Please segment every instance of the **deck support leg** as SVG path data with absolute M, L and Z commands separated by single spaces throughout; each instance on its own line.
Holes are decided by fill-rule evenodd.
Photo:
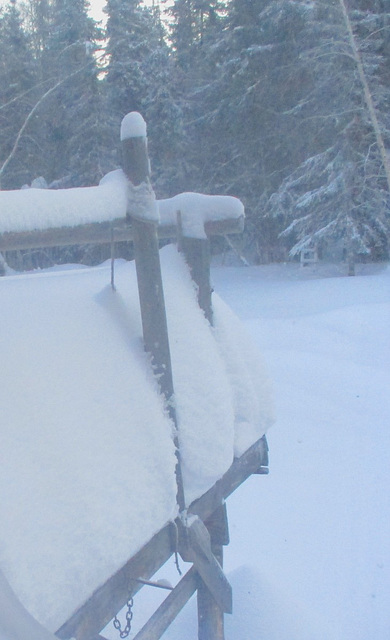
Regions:
M 184 237 L 180 237 L 180 247 L 190 268 L 192 278 L 197 286 L 198 292 L 198 302 L 211 326 L 213 323 L 213 317 L 212 302 L 211 298 L 212 290 L 210 283 L 210 243 L 207 238 L 203 239 Z
M 198 640 L 224 640 L 224 613 L 205 584 L 201 579 L 197 593 L 198 617 Z M 223 545 L 229 544 L 229 538 L 227 518 L 226 505 L 224 504 L 218 507 L 206 524 L 211 540 L 211 548 L 213 553 L 221 566 L 223 568 Z

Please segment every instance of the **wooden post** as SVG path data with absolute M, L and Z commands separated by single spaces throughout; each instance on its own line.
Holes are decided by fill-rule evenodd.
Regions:
M 173 395 L 174 391 L 168 333 L 159 254 L 157 227 L 157 221 L 140 216 L 132 209 L 130 201 L 128 207 L 132 222 L 135 258 L 145 350 L 151 354 L 153 368 L 167 402 L 169 413 L 176 426 L 176 416 L 173 404 Z M 137 113 L 131 113 L 126 116 L 122 122 L 121 134 L 123 170 L 133 187 L 145 186 L 145 198 L 150 197 L 150 204 L 153 204 L 153 194 L 150 183 L 150 166 L 147 149 L 146 126 L 141 115 Z M 185 503 L 177 436 L 175 442 L 177 461 L 176 473 L 178 493 L 177 498 L 180 511 L 185 510 Z M 139 206 L 144 206 L 144 202 L 140 201 Z
M 211 297 L 212 289 L 210 283 L 210 243 L 208 238 L 194 238 L 183 235 L 182 219 L 181 212 L 177 211 L 177 241 L 179 251 L 183 253 L 190 270 L 192 278 L 197 286 L 198 292 L 198 302 L 210 324 L 213 324 L 212 304 Z
M 187 262 L 190 268 L 192 278 L 197 285 L 198 293 L 198 300 L 199 304 L 210 324 L 213 324 L 213 319 L 211 295 L 212 291 L 210 283 L 210 244 L 208 239 L 191 238 L 183 236 L 181 239 L 181 247 Z
M 197 593 L 198 615 L 198 640 L 224 640 L 224 613 L 203 581 L 200 581 Z M 215 510 L 211 517 L 206 524 L 210 534 L 212 551 L 221 566 L 223 566 L 223 545 L 229 544 L 229 538 L 226 505 L 224 504 Z

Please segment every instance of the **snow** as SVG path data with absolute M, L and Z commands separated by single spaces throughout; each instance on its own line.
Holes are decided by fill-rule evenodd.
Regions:
M 212 271 L 213 286 L 220 297 L 215 300 L 215 343 L 220 351 L 225 331 L 234 330 L 235 321 L 224 307 L 228 303 L 261 352 L 271 376 L 277 422 L 267 435 L 270 447 L 270 475 L 250 477 L 227 501 L 231 543 L 225 550 L 225 569 L 233 587 L 234 615 L 225 617 L 226 640 L 386 640 L 389 636 L 390 556 L 389 435 L 390 269 L 379 265 L 357 265 L 357 277 L 347 278 L 345 266 L 318 265 L 302 268 L 296 263 L 245 268 L 215 267 Z M 25 296 L 12 316 L 3 302 L 3 343 L 16 354 L 32 348 L 33 331 L 25 328 L 25 341 L 11 348 L 17 329 L 25 323 L 27 308 L 33 324 L 40 304 L 49 307 L 51 296 L 57 300 L 78 283 L 74 302 L 91 332 L 95 324 L 100 338 L 110 325 L 121 345 L 115 355 L 127 348 L 136 349 L 136 339 L 129 338 L 129 326 L 139 323 L 136 312 L 129 311 L 134 289 L 129 265 L 117 265 L 118 293 L 114 295 L 104 284 L 109 281 L 108 268 L 45 272 L 38 275 L 0 279 L 1 288 L 16 289 Z M 196 604 L 194 598 L 163 637 L 167 640 L 196 640 Z M 145 586 L 135 599 L 132 635 L 166 592 Z M 255 407 L 246 406 L 243 389 L 235 386 L 229 409 L 244 427 L 247 418 L 239 419 L 245 409 L 250 413 Z M 224 344 L 224 361 L 228 378 L 242 379 L 239 369 L 234 373 L 230 367 L 239 357 L 230 341 Z M 24 377 L 21 368 L 17 388 L 27 394 L 30 383 L 44 376 L 31 363 Z M 164 270 L 177 273 L 177 257 L 162 251 Z M 162 578 L 177 582 L 173 559 L 160 572 Z M 186 293 L 182 313 L 188 303 L 187 273 L 181 269 L 178 285 Z M 101 400 L 111 393 L 112 370 L 108 368 L 106 389 L 100 391 Z M 73 312 L 65 317 L 74 336 L 76 318 Z M 172 331 L 179 312 L 173 304 L 170 308 Z M 117 635 L 111 624 L 103 634 L 115 640 Z M 249 369 L 258 361 L 255 348 L 252 359 L 244 361 Z M 13 477 L 24 477 L 23 458 Z M 73 353 L 64 328 L 58 334 Z M 133 379 L 131 369 L 124 374 L 119 361 L 120 377 Z M 48 290 L 42 302 L 36 282 Z M 55 598 L 64 602 L 64 596 L 54 584 Z M 86 380 L 96 379 L 98 368 L 84 376 Z M 63 312 L 59 307 L 52 321 L 58 323 Z M 130 454 L 123 436 L 123 459 Z M 240 352 L 247 339 L 239 331 Z M 0 640 L 11 640 L 0 626 Z M 37 359 L 46 348 L 41 338 L 41 350 L 36 348 Z M 194 323 L 203 330 L 202 318 L 196 316 Z M 44 555 L 35 541 L 29 548 Z M 215 344 L 210 362 L 216 362 Z M 261 381 L 258 393 L 267 393 Z M 236 447 L 241 447 L 236 427 Z M 30 520 L 29 516 L 23 520 L 23 529 Z M 93 305 L 94 294 L 101 303 Z M 127 504 L 135 497 L 131 491 Z M 18 529 L 11 535 L 22 536 Z
M 324 265 L 302 268 L 297 264 L 240 268 L 214 268 L 212 275 L 215 289 L 237 314 L 258 345 L 268 366 L 273 383 L 277 421 L 267 436 L 270 448 L 270 475 L 250 478 L 227 501 L 231 543 L 225 550 L 225 569 L 233 588 L 233 615 L 225 617 L 226 640 L 388 640 L 390 632 L 389 598 L 390 594 L 390 519 L 389 470 L 390 442 L 389 421 L 390 355 L 390 268 L 379 265 L 357 265 L 357 277 L 344 277 L 346 266 Z M 196 602 L 194 598 L 163 637 L 167 640 L 197 640 Z M 134 609 L 134 633 L 142 622 L 154 595 L 148 590 Z M 173 579 L 175 566 L 171 563 L 162 569 L 162 575 Z M 108 638 L 115 638 L 109 629 Z
M 77 225 L 109 221 L 125 217 L 127 205 L 127 180 L 121 169 L 108 173 L 96 187 L 75 188 L 54 190 L 49 189 L 35 188 L 7 191 L 0 191 L 0 233 L 15 232 L 24 232 L 63 227 L 73 227 Z
M 186 192 L 168 199 L 158 200 L 160 213 L 161 225 L 175 225 L 177 222 L 177 215 L 179 211 L 181 215 L 182 232 L 185 237 L 204 238 L 206 237 L 204 226 L 207 221 L 215 221 L 231 219 L 238 220 L 244 217 L 244 207 L 242 203 L 239 199 L 232 196 L 214 196 L 196 193 Z
M 0 568 L 25 609 L 53 633 L 89 595 L 118 569 L 167 522 L 177 516 L 173 430 L 142 345 L 142 333 L 134 264 L 118 262 L 115 275 L 116 291 L 110 289 L 110 264 L 91 269 L 78 268 L 2 277 L 0 281 L 2 377 L 0 387 L 2 442 L 0 457 L 0 513 L 7 515 L 0 520 Z M 211 328 L 197 305 L 196 292 L 185 263 L 174 247 L 165 247 L 161 252 L 181 450 L 186 504 L 206 491 L 230 467 L 237 443 L 257 441 L 272 421 L 271 402 L 262 388 L 264 373 L 257 382 L 251 378 L 257 371 L 239 350 L 237 354 L 224 343 L 231 338 L 244 345 L 248 343 L 231 312 L 216 298 L 216 328 Z M 0 624 L 11 625 L 9 619 L 0 612 Z M 264 395 L 264 406 L 253 396 Z M 243 407 L 240 398 L 247 398 L 249 407 Z
M 0 618 L 0 640 L 25 640 L 27 635 L 30 640 L 54 640 L 56 637 L 36 621 L 27 611 L 20 602 L 10 587 L 2 572 L 0 570 L 0 609 L 3 614 Z
M 121 141 L 134 137 L 147 137 L 147 128 L 146 123 L 141 114 L 137 112 L 129 112 L 123 119 L 121 124 L 120 137 Z
M 156 225 L 159 225 L 160 219 L 158 204 L 153 190 L 149 181 L 145 181 L 135 186 L 128 180 L 128 198 L 127 213 L 133 217 L 142 220 L 152 222 Z
M 26 188 L 12 191 L 0 191 L 0 233 L 15 232 L 25 232 L 112 221 L 116 219 L 124 219 L 127 213 L 135 217 L 163 225 L 177 225 L 177 212 L 181 211 L 182 229 L 183 235 L 188 237 L 205 238 L 204 226 L 207 221 L 232 220 L 244 220 L 244 207 L 240 200 L 231 196 L 216 196 L 194 193 L 183 193 L 171 198 L 158 201 L 148 181 L 135 186 L 130 183 L 120 168 L 105 175 L 97 187 L 90 187 L 63 189 Z M 125 131 L 137 131 L 137 118 L 130 118 L 130 125 L 125 127 Z

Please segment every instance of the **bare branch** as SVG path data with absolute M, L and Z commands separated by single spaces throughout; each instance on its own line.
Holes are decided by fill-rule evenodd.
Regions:
M 7 158 L 5 160 L 0 168 L 0 178 L 1 178 L 10 162 L 14 156 L 18 148 L 21 139 L 31 119 L 44 101 L 62 85 L 86 69 L 87 67 L 96 62 L 95 58 L 75 71 L 60 80 L 43 94 L 30 111 L 26 117 L 16 137 L 15 142 L 11 151 Z

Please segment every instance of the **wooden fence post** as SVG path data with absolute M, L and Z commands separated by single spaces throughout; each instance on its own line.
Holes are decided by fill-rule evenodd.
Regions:
M 210 591 L 201 580 L 197 592 L 198 620 L 198 640 L 224 640 L 224 614 L 221 608 L 218 604 Z M 227 517 L 226 505 L 223 504 L 215 510 L 212 515 L 206 523 L 211 539 L 211 550 L 218 561 L 221 567 L 223 567 L 223 546 L 229 544 L 228 520 Z
M 199 304 L 210 324 L 213 324 L 213 317 L 211 296 L 212 290 L 210 283 L 210 243 L 208 239 L 191 238 L 183 236 L 181 239 L 181 248 L 185 256 L 187 263 L 190 268 L 192 278 L 197 285 L 198 293 L 198 300 Z
M 141 215 L 137 218 L 137 211 L 132 208 L 132 203 L 128 202 L 128 209 L 132 222 L 135 259 L 145 350 L 151 354 L 153 368 L 159 381 L 160 387 L 166 399 L 169 413 L 176 426 L 176 415 L 173 403 L 174 390 L 167 324 L 160 263 L 157 228 L 157 221 Z M 149 204 L 153 206 L 153 194 L 150 182 L 150 166 L 147 149 L 146 125 L 141 115 L 134 112 L 127 115 L 122 121 L 121 136 L 123 169 L 133 188 L 144 186 L 146 200 L 149 194 Z M 185 510 L 185 499 L 180 464 L 179 443 L 176 435 L 175 441 L 176 453 L 178 462 L 176 472 L 178 493 L 177 498 L 180 511 Z M 148 204 L 140 201 L 140 207 Z

